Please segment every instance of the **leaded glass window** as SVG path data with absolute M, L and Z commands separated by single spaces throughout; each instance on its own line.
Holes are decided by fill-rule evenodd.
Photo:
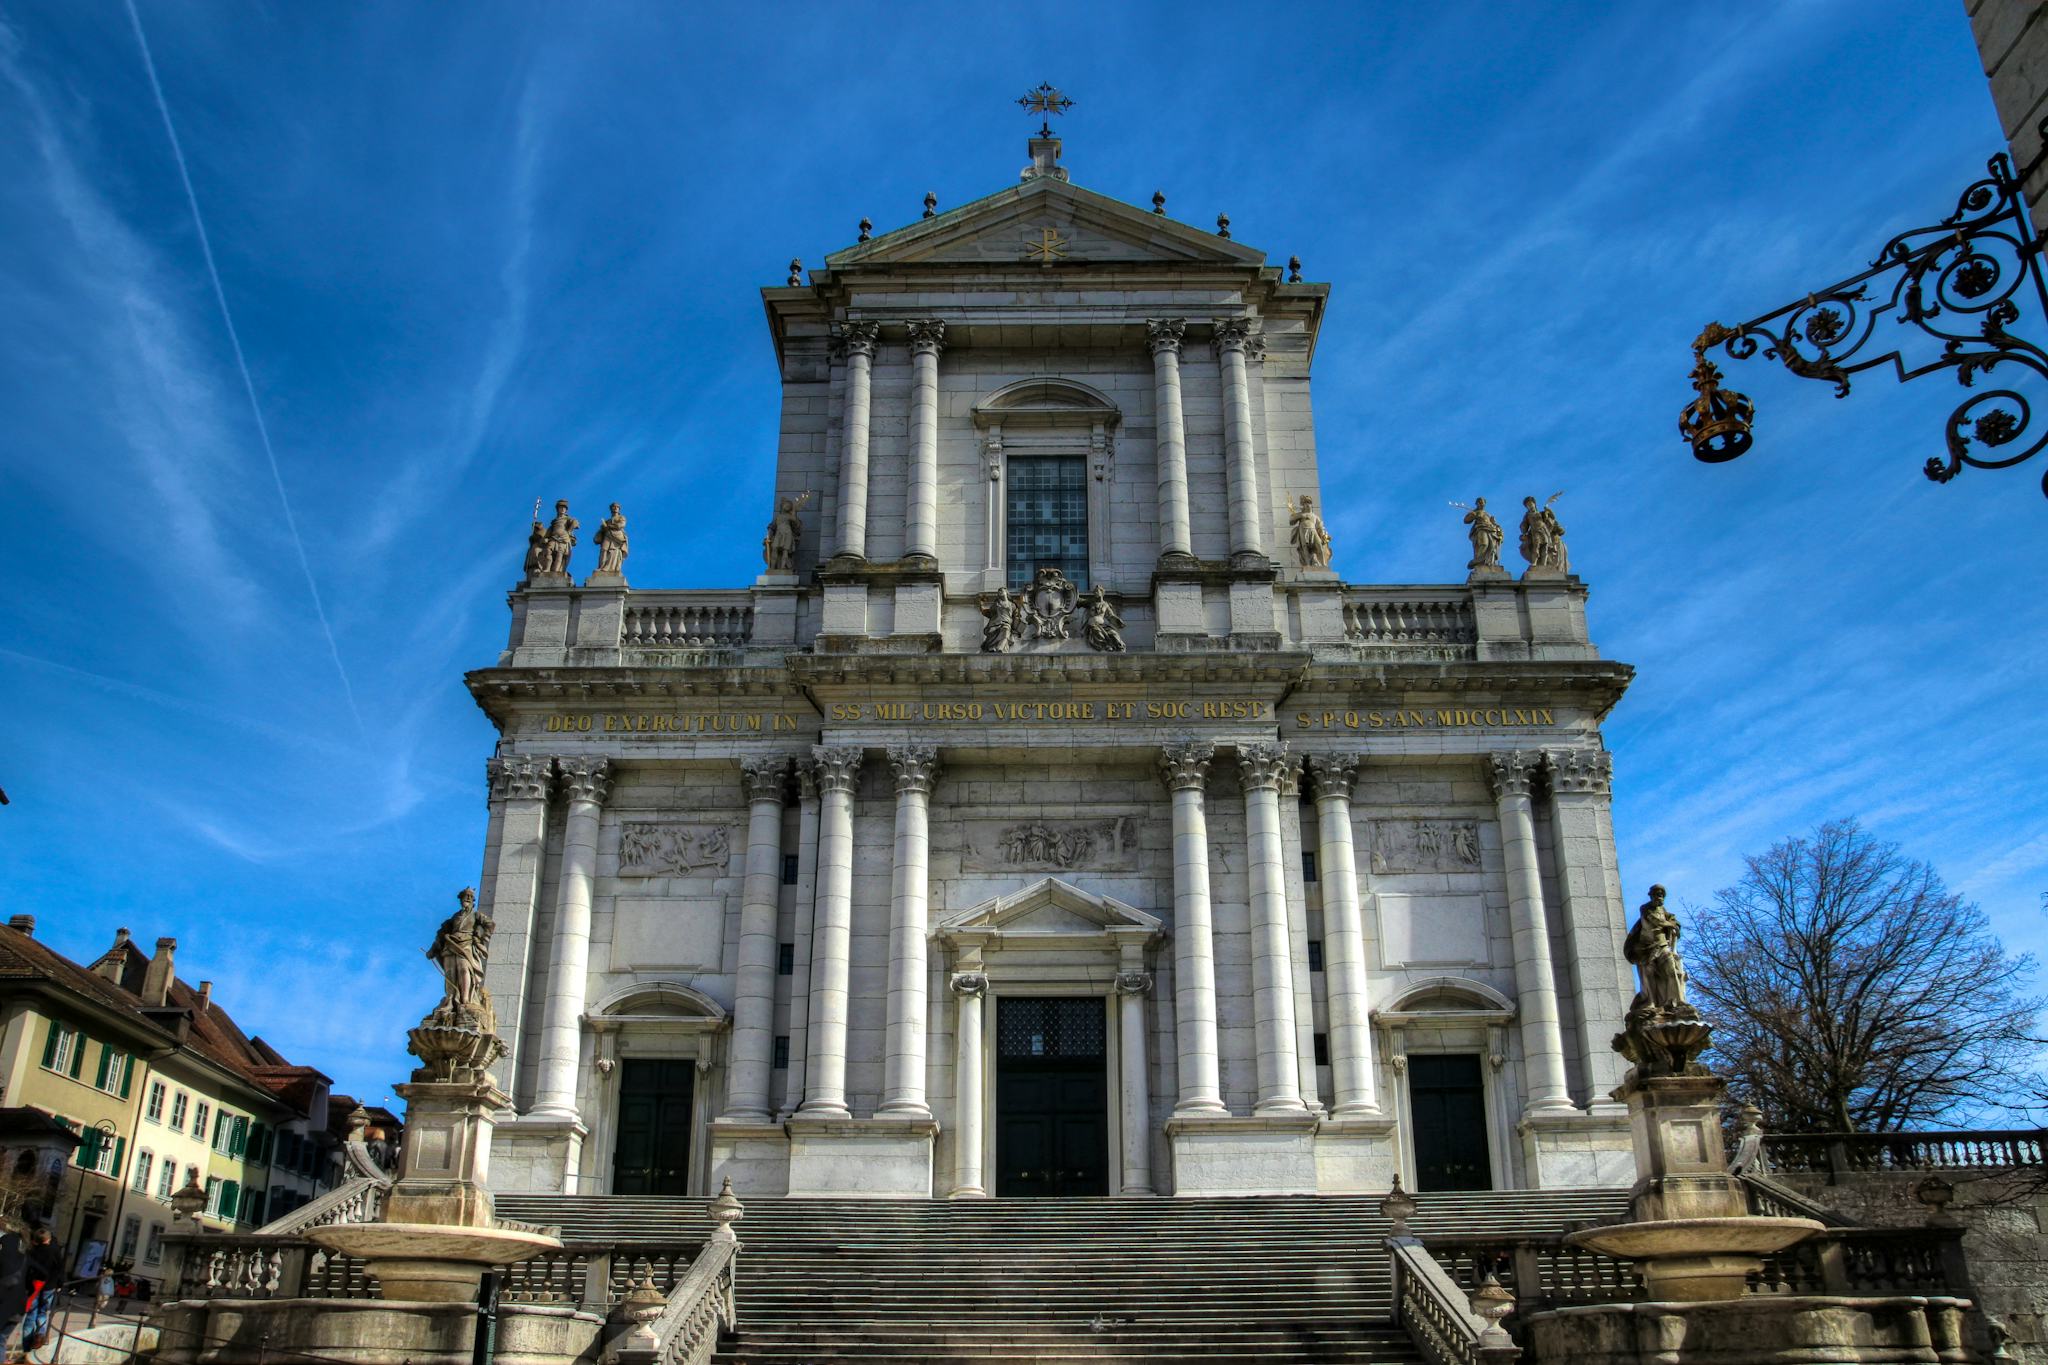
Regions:
M 1089 587 L 1087 461 L 1079 457 L 1012 456 L 1007 462 L 1007 578 L 1013 590 L 1029 585 L 1040 567 L 1057 567 L 1079 588 Z
M 1100 998 L 1046 998 L 1024 997 L 1000 1000 L 998 1012 L 998 1056 L 1005 1059 L 1039 1058 L 1088 1059 L 1104 1057 L 1106 1044 L 1106 1010 Z

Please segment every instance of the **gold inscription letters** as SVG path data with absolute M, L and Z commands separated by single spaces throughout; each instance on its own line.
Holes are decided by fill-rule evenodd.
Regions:
M 1546 707 L 1495 708 L 1443 708 L 1439 707 L 1375 710 L 1343 710 L 1299 711 L 1295 716 L 1296 730 L 1327 729 L 1369 730 L 1435 728 L 1466 729 L 1498 729 L 1556 725 L 1554 710 Z
M 827 704 L 824 723 L 835 726 L 862 723 L 1065 726 L 1117 723 L 1180 725 L 1207 722 L 1272 722 L 1279 719 L 1270 703 L 1252 698 L 1097 698 L 1092 699 L 928 701 L 837 701 Z M 545 732 L 711 736 L 761 736 L 799 733 L 808 713 L 712 710 L 663 712 L 554 712 L 543 721 Z M 1556 726 L 1558 722 L 1552 707 L 1492 706 L 1299 710 L 1291 717 L 1295 731 L 1453 729 L 1492 730 Z

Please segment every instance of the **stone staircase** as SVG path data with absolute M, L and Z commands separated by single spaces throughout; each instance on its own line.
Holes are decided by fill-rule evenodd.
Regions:
M 1391 1324 L 1391 1270 L 1376 1196 L 944 1201 L 750 1200 L 738 1229 L 743 1248 L 737 1272 L 738 1335 L 716 1359 L 770 1365 L 1008 1360 L 1082 1362 L 1141 1357 L 1230 1365 L 1234 1362 L 1418 1362 L 1405 1332 Z M 702 1201 L 612 1196 L 502 1196 L 497 1203 L 503 1217 L 558 1225 L 569 1240 L 676 1245 L 707 1234 Z M 1618 1217 L 1625 1209 L 1626 1191 L 1604 1189 L 1419 1195 L 1416 1233 L 1556 1233 L 1569 1225 Z

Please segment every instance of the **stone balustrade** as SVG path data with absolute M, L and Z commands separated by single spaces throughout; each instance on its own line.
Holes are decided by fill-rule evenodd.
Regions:
M 719 1334 L 736 1329 L 735 1274 L 738 1244 L 723 1227 L 704 1246 L 681 1281 L 667 1293 L 661 1313 L 650 1322 L 630 1330 L 615 1343 L 609 1356 L 614 1365 L 708 1365 L 717 1347 Z
M 1416 588 L 1380 588 L 1347 586 L 1343 603 L 1344 636 L 1347 642 L 1378 652 L 1430 651 L 1430 657 L 1472 659 L 1478 632 L 1469 595 L 1460 589 Z
M 622 620 L 621 646 L 626 650 L 688 650 L 744 648 L 753 637 L 754 607 L 749 591 L 654 591 L 633 593 L 628 599 Z
M 1765 1171 L 1826 1174 L 1832 1178 L 1855 1173 L 1973 1169 L 2040 1168 L 2048 1164 L 2048 1129 L 1894 1133 L 1765 1134 L 1762 1139 L 1757 1169 Z
M 295 1235 L 314 1227 L 378 1221 L 391 1182 L 388 1177 L 359 1176 L 296 1208 L 258 1229 L 259 1234 L 277 1236 Z
M 1470 1294 L 1449 1275 L 1443 1265 L 1416 1239 L 1408 1237 L 1388 1238 L 1393 1274 L 1393 1303 L 1396 1319 L 1430 1365 L 1504 1365 L 1521 1357 L 1521 1349 L 1472 1310 Z

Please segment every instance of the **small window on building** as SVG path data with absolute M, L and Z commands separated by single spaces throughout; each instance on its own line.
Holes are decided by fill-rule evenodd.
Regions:
M 131 1262 L 136 1258 L 142 1227 L 141 1218 L 136 1215 L 129 1215 L 124 1221 L 119 1244 L 118 1255 L 120 1259 Z
M 799 879 L 800 860 L 797 854 L 792 853 L 783 855 L 781 869 L 781 882 L 785 885 L 796 885 Z
M 132 1188 L 137 1192 L 146 1194 L 149 1188 L 155 1156 L 148 1150 L 138 1150 L 134 1168 Z
M 207 1138 L 208 1125 L 211 1118 L 211 1108 L 209 1102 L 201 1101 L 196 1105 L 193 1124 L 191 1131 L 193 1136 L 203 1141 Z
M 145 1116 L 148 1121 L 159 1124 L 162 1120 L 166 1101 L 167 1087 L 163 1081 L 152 1081 L 149 1086 Z
M 149 1264 L 159 1264 L 162 1258 L 162 1243 L 165 1230 L 164 1225 L 159 1223 L 152 1223 L 149 1228 L 147 1237 L 143 1245 L 142 1260 Z
M 82 1070 L 84 1039 L 78 1031 L 52 1021 L 46 1042 L 42 1062 L 44 1068 L 76 1079 Z
M 1324 946 L 1322 940 L 1310 939 L 1307 944 L 1308 967 L 1311 972 L 1319 972 L 1325 970 L 1324 961 Z
M 789 1035 L 777 1035 L 774 1039 L 772 1065 L 774 1069 L 787 1069 L 789 1065 L 790 1039 Z
M 1317 854 L 1311 850 L 1303 850 L 1302 857 L 1303 877 L 1305 882 L 1314 883 L 1318 882 L 1317 863 Z
M 1087 460 L 1081 457 L 1013 457 L 1007 461 L 1007 578 L 1011 589 L 1027 587 L 1041 568 L 1057 568 L 1079 588 L 1089 587 Z
M 794 959 L 795 945 L 791 943 L 780 943 L 778 947 L 778 974 L 784 976 L 792 976 L 794 971 Z
M 96 1088 L 106 1093 L 126 1098 L 132 1085 L 134 1058 L 103 1043 L 94 1082 Z
M 1330 1066 L 1330 1059 L 1328 1035 L 1324 1033 L 1315 1033 L 1313 1037 L 1314 1061 L 1317 1066 Z
M 188 1106 L 188 1095 L 181 1091 L 176 1093 L 172 1101 L 169 1122 L 171 1128 L 180 1130 L 184 1129 Z
M 163 1163 L 156 1187 L 156 1198 L 163 1201 L 168 1201 L 176 1187 L 177 1168 L 174 1161 L 167 1159 Z

